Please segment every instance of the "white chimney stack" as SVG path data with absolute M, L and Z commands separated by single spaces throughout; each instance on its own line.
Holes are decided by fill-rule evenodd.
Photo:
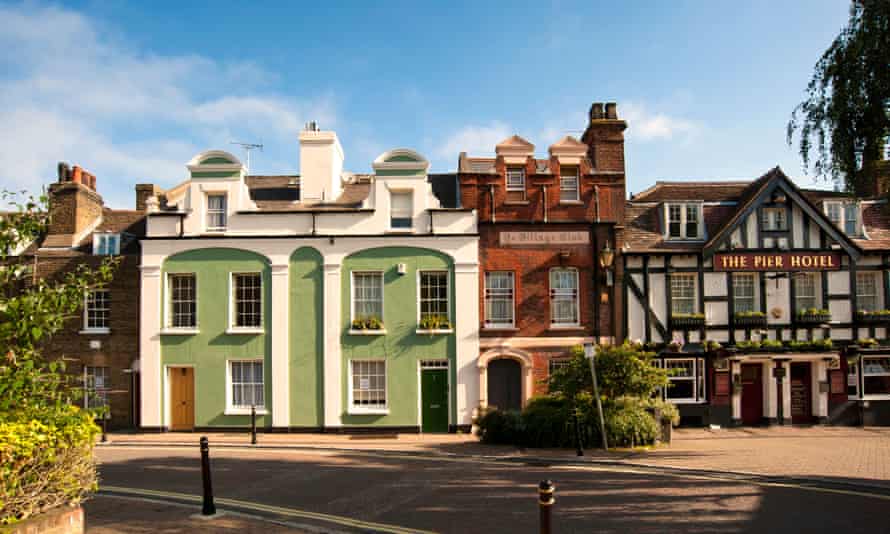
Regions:
M 300 148 L 300 190 L 301 200 L 308 203 L 335 200 L 341 192 L 341 179 L 344 157 L 343 151 L 335 132 L 331 131 L 319 131 L 317 123 L 313 121 L 306 124 L 299 136 Z

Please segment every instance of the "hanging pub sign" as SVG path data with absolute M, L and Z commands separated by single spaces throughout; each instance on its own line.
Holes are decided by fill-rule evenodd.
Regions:
M 719 253 L 714 255 L 714 271 L 812 271 L 839 270 L 841 266 L 841 254 L 831 252 L 821 253 L 795 253 Z

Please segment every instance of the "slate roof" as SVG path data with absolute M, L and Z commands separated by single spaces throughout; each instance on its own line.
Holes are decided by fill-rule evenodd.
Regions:
M 454 172 L 447 174 L 429 174 L 427 180 L 431 184 L 433 194 L 439 201 L 442 208 L 451 208 L 455 209 L 460 207 L 459 190 L 457 176 Z
M 626 203 L 624 237 L 625 249 L 636 253 L 659 252 L 685 252 L 696 253 L 720 238 L 745 211 L 746 207 L 757 199 L 758 195 L 772 179 L 784 174 L 776 167 L 754 181 L 731 181 L 685 182 L 659 181 L 653 186 L 635 195 Z M 704 201 L 703 215 L 708 241 L 670 241 L 664 239 L 660 211 L 660 204 L 672 201 Z M 866 237 L 849 239 L 853 244 L 866 251 L 890 250 L 890 207 L 885 200 L 866 199 L 862 201 L 862 220 Z M 804 198 L 811 203 L 821 213 L 823 200 L 851 198 L 848 194 L 833 191 L 811 189 L 798 189 Z
M 352 209 L 360 209 L 364 201 L 370 194 L 371 180 L 370 175 L 354 175 L 350 181 L 344 184 L 340 195 L 332 201 L 308 204 L 299 204 L 300 196 L 299 175 L 248 175 L 245 181 L 251 198 L 257 206 L 259 211 L 282 212 L 318 211 Z

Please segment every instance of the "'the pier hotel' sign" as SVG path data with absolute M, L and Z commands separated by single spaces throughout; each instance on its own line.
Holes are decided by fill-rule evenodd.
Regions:
M 839 270 L 841 266 L 841 255 L 836 253 L 722 253 L 714 255 L 714 271 L 810 271 Z

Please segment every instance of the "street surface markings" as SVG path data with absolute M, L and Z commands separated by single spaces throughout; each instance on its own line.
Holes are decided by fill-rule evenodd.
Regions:
M 326 514 L 232 499 L 220 498 L 215 498 L 214 502 L 219 505 L 258 512 L 264 512 L 289 517 L 308 519 L 362 529 L 366 531 L 370 531 L 391 534 L 437 534 L 432 531 L 427 531 L 379 523 L 368 522 L 345 517 Z M 133 488 L 107 485 L 100 487 L 98 494 L 111 496 L 120 495 L 145 497 L 202 503 L 202 497 L 197 495 L 147 489 Z

